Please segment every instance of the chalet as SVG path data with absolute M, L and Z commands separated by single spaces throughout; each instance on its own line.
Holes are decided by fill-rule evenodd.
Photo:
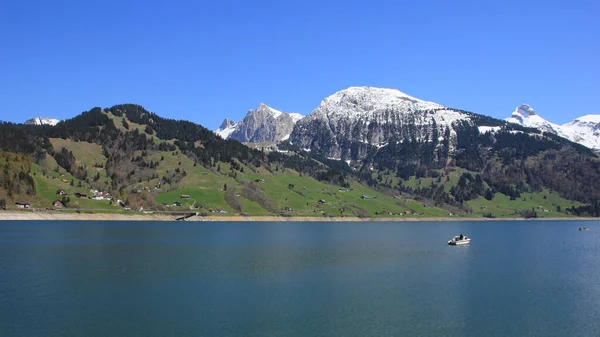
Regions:
M 60 195 L 63 196 L 68 194 L 64 191 L 66 190 L 60 189 L 58 189 L 56 192 L 57 195 Z
M 125 211 L 130 211 L 131 209 L 131 208 L 127 206 L 122 209 Z
M 54 208 L 64 208 L 64 206 L 62 202 L 58 200 L 55 200 L 52 204 Z
M 181 194 L 181 199 L 189 199 L 190 197 L 190 195 L 184 195 L 186 194 L 182 195 Z
M 175 201 L 172 205 L 172 206 L 177 207 L 181 207 L 182 205 L 182 203 L 178 201 Z
M 87 195 L 82 193 L 77 192 L 74 194 L 76 198 L 83 199 L 87 198 Z
M 15 202 L 15 203 L 18 209 L 19 208 L 24 209 L 28 209 L 30 208 L 30 204 L 26 203 L 19 202 Z
M 122 200 L 118 199 L 116 203 L 117 203 L 118 206 L 124 207 L 126 206 L 124 202 Z
M 324 204 L 327 202 L 325 200 L 321 199 L 319 201 L 318 199 L 318 204 Z
M 64 179 L 61 179 L 62 182 L 67 183 L 68 183 L 68 180 Z
M 360 199 L 366 200 L 370 200 L 371 198 L 371 197 L 364 195 L 360 197 L 362 198 Z

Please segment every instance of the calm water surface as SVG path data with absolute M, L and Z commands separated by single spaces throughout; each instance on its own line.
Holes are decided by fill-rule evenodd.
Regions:
M 299 223 L 25 222 L 0 221 L 0 336 L 363 336 L 600 336 L 600 223 L 559 221 L 499 222 Z M 470 247 L 449 247 L 444 243 L 453 236 L 462 232 L 474 238 Z M 589 232 L 578 232 L 581 226 L 590 227 Z

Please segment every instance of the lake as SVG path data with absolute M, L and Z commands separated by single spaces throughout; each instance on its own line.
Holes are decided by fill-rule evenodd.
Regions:
M 0 336 L 404 336 L 600 336 L 600 223 L 569 221 L 402 222 L 314 223 L 126 222 L 0 221 Z M 448 246 L 445 242 L 460 232 L 474 239 L 469 246 Z M 578 227 L 589 227 L 591 231 L 579 232 Z

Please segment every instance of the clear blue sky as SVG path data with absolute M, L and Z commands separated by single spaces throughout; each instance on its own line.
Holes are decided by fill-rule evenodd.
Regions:
M 518 104 L 529 103 L 546 119 L 561 123 L 583 114 L 600 114 L 598 101 L 600 72 L 600 6 L 597 1 L 314 1 L 112 1 L 49 1 L 5 0 L 0 6 L 0 119 L 20 122 L 35 116 L 68 118 L 96 106 L 106 107 L 121 103 L 137 103 L 165 117 L 190 120 L 215 129 L 226 116 L 238 120 L 262 102 L 280 110 L 308 114 L 328 95 L 350 86 L 363 85 L 395 88 L 416 97 L 500 118 L 508 117 Z

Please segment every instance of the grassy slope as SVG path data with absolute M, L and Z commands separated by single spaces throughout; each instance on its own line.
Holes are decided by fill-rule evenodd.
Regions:
M 148 187 L 158 204 L 171 204 L 176 201 L 182 202 L 182 208 L 168 207 L 172 210 L 188 210 L 194 205 L 209 209 L 224 209 L 230 214 L 234 212 L 225 200 L 224 185 L 240 194 L 241 188 L 239 181 L 261 179 L 266 182 L 258 184 L 282 213 L 298 216 L 312 216 L 324 214 L 335 216 L 362 214 L 372 216 L 381 211 L 396 213 L 414 212 L 427 216 L 446 216 L 448 211 L 431 205 L 425 202 L 401 198 L 394 198 L 375 191 L 357 183 L 353 183 L 350 190 L 343 192 L 341 187 L 325 184 L 308 177 L 304 177 L 289 169 L 272 173 L 264 169 L 255 172 L 244 165 L 244 173 L 237 171 L 235 180 L 229 164 L 219 163 L 220 171 L 193 165 L 193 161 L 179 152 L 152 152 L 144 160 L 161 162 L 156 169 L 159 178 L 141 182 L 131 187 Z M 538 210 L 538 215 L 547 216 L 566 216 L 563 209 L 578 204 L 564 199 L 553 193 L 546 192 L 533 194 L 524 194 L 520 200 L 510 201 L 508 197 L 498 193 L 492 201 L 481 198 L 467 202 L 473 211 L 473 216 L 480 216 L 487 212 L 497 217 L 507 217 L 514 216 L 521 210 L 540 206 L 554 211 L 549 213 Z M 60 181 L 62 177 L 71 182 L 72 177 L 61 169 L 60 173 L 52 171 L 56 168 L 56 162 L 49 156 L 42 165 L 46 168 L 47 176 L 42 175 L 40 166 L 34 165 L 31 171 L 36 172 L 35 180 L 38 197 L 32 204 L 36 207 L 47 206 L 53 200 L 58 199 L 55 193 L 58 188 L 65 188 L 71 197 L 72 207 L 119 210 L 114 206 L 109 206 L 107 201 L 100 201 L 77 199 L 71 196 L 76 192 L 89 193 L 89 188 L 78 188 L 77 178 L 73 187 Z M 91 178 L 100 171 L 101 182 L 108 181 L 104 169 L 93 168 L 93 164 L 103 164 L 106 160 L 99 145 L 60 139 L 50 139 L 55 149 L 64 147 L 73 152 L 79 165 L 86 166 Z M 186 171 L 187 175 L 175 186 L 168 186 L 160 190 L 153 190 L 160 178 L 178 168 Z M 272 214 L 255 202 L 239 196 L 245 215 L 266 215 Z M 441 179 L 446 191 L 458 182 L 458 178 L 466 170 L 454 169 Z M 402 184 L 415 188 L 437 182 L 438 178 L 425 178 L 417 179 L 413 177 Z M 401 180 L 391 173 L 384 171 L 382 183 L 388 180 L 395 186 Z M 121 122 L 122 118 L 108 114 L 118 128 L 125 130 Z M 131 130 L 137 129 L 144 133 L 144 126 L 128 121 Z M 564 212 L 556 213 L 556 205 L 560 205 Z M 190 195 L 190 199 L 184 200 L 179 197 L 184 194 Z M 321 199 L 326 200 L 325 204 L 320 205 L 317 201 Z M 360 199 L 362 195 L 370 196 L 369 200 Z M 294 188 L 287 188 L 290 183 Z M 293 211 L 285 211 L 286 207 Z
M 178 157 L 174 158 L 172 154 L 161 153 L 164 159 L 159 166 L 163 172 L 179 167 L 185 169 L 188 174 L 177 189 L 169 192 L 159 194 L 156 198 L 156 202 L 171 204 L 176 201 L 180 201 L 185 209 L 196 203 L 208 209 L 213 208 L 221 208 L 231 213 L 233 209 L 225 202 L 224 191 L 219 191 L 226 184 L 229 189 L 234 188 L 239 195 L 241 188 L 239 181 L 250 180 L 265 180 L 258 184 L 270 198 L 280 212 L 285 214 L 299 216 L 319 216 L 324 213 L 335 216 L 361 214 L 375 216 L 375 212 L 385 211 L 395 213 L 403 213 L 407 211 L 414 211 L 431 216 L 441 216 L 446 215 L 447 211 L 434 207 L 423 207 L 421 203 L 397 199 L 372 190 L 355 182 L 349 191 L 343 192 L 341 187 L 322 183 L 308 177 L 303 177 L 291 169 L 271 172 L 265 169 L 254 171 L 247 166 L 243 166 L 243 173 L 236 170 L 237 180 L 229 175 L 233 175 L 229 164 L 223 163 L 219 164 L 220 171 L 213 171 L 200 167 L 193 167 L 191 161 L 186 163 L 185 158 Z M 265 215 L 270 213 L 257 203 L 240 196 L 243 207 L 243 213 L 250 215 Z M 190 199 L 186 200 L 179 198 L 183 194 L 190 195 Z M 362 195 L 370 196 L 370 200 L 361 199 Z M 325 204 L 318 204 L 319 199 L 326 200 Z M 345 210 L 342 214 L 341 208 Z
M 520 210 L 535 209 L 539 217 L 568 217 L 569 215 L 565 214 L 565 209 L 572 206 L 579 206 L 580 203 L 567 200 L 561 197 L 556 193 L 548 191 L 537 193 L 522 193 L 521 198 L 511 201 L 509 197 L 505 195 L 497 193 L 493 200 L 489 201 L 482 197 L 466 202 L 472 208 L 474 215 L 481 215 L 488 213 L 495 217 L 512 217 L 519 216 Z M 557 212 L 557 206 L 560 206 L 561 212 Z M 548 210 L 548 212 L 543 211 Z
M 32 201 L 32 207 L 52 207 L 51 203 L 55 200 L 59 200 L 63 198 L 55 193 L 59 189 L 64 189 L 71 201 L 68 207 L 73 208 L 98 209 L 111 209 L 118 210 L 119 208 L 115 206 L 111 206 L 109 201 L 100 201 L 88 199 L 78 199 L 73 195 L 78 192 L 90 196 L 89 187 L 78 187 L 80 181 L 72 176 L 68 173 L 61 173 L 51 170 L 47 170 L 45 176 L 42 171 L 42 167 L 36 164 L 32 164 L 32 172 L 35 181 L 37 198 Z M 65 184 L 61 179 L 65 179 L 69 182 Z M 73 186 L 69 183 L 73 181 Z

